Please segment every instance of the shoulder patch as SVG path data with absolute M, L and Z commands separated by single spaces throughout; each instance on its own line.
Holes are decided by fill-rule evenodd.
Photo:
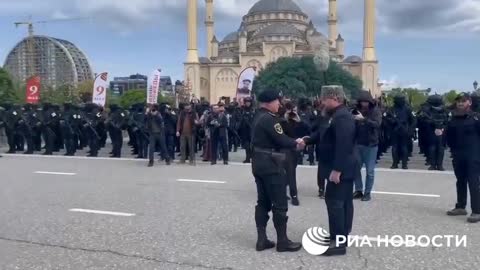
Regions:
M 283 134 L 283 130 L 280 124 L 278 123 L 274 125 L 275 131 L 279 134 Z

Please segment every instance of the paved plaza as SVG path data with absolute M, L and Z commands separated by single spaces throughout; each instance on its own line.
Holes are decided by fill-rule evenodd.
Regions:
M 373 201 L 367 202 L 355 201 L 355 216 L 352 234 L 373 237 L 380 235 L 466 235 L 467 247 L 452 248 L 418 247 L 350 247 L 347 256 L 331 258 L 310 255 L 303 249 L 296 253 L 278 253 L 273 250 L 255 252 L 256 231 L 253 216 L 256 194 L 255 187 L 249 166 L 233 162 L 228 166 L 221 165 L 211 166 L 200 162 L 195 166 L 173 164 L 168 167 L 158 162 L 154 168 L 147 168 L 144 161 L 127 159 L 115 160 L 104 158 L 97 159 L 78 157 L 73 158 L 14 155 L 5 155 L 0 161 L 2 171 L 0 197 L 0 269 L 246 269 L 476 269 L 480 263 L 480 232 L 478 224 L 467 224 L 465 217 L 447 217 L 444 212 L 455 203 L 455 180 L 452 172 L 433 172 L 417 170 L 404 171 L 378 170 Z M 317 226 L 329 229 L 325 202 L 317 197 L 316 168 L 308 166 L 298 168 L 299 207 L 290 206 L 288 230 L 290 239 L 300 241 L 304 232 L 310 227 Z M 276 240 L 274 228 L 270 221 L 268 231 L 270 239 Z

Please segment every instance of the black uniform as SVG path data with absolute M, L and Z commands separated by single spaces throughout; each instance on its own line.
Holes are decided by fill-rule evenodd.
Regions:
M 447 127 L 447 142 L 451 150 L 453 158 L 453 164 L 455 175 L 457 179 L 456 188 L 457 186 L 457 203 L 454 209 L 465 209 L 467 202 L 467 185 L 470 191 L 472 214 L 480 214 L 480 129 L 480 115 L 472 111 L 462 113 L 455 110 Z
M 64 141 L 64 145 L 66 150 L 66 156 L 73 156 L 76 151 L 76 144 L 74 140 L 75 138 L 74 121 L 76 116 L 74 112 L 72 104 L 66 103 L 64 106 L 64 110 L 61 117 L 60 124 L 61 129 L 62 137 Z
M 352 228 L 354 207 L 353 206 L 353 195 L 352 193 L 354 180 L 360 169 L 358 158 L 355 152 L 355 121 L 348 108 L 342 105 L 329 113 L 330 117 L 328 129 L 324 130 L 320 129 L 316 134 L 315 132 L 307 142 L 308 144 L 319 142 L 320 155 L 319 162 L 328 176 L 333 170 L 341 173 L 339 184 L 329 181 L 327 184 L 325 196 L 329 218 L 330 237 L 334 241 L 338 235 L 344 236 L 348 236 Z
M 117 158 L 121 158 L 121 151 L 123 144 L 123 136 L 122 129 L 126 123 L 127 115 L 118 105 L 112 104 L 110 107 L 110 114 L 106 126 L 111 138 L 112 144 L 112 153 L 111 157 Z
M 16 153 L 17 147 L 15 138 L 19 135 L 18 130 L 18 126 L 19 122 L 21 119 L 21 112 L 17 106 L 7 105 L 4 107 L 8 110 L 5 113 L 5 130 L 9 147 L 9 151 L 6 153 Z
M 412 142 L 413 133 L 415 126 L 415 120 L 412 112 L 406 103 L 405 97 L 401 96 L 396 96 L 394 99 L 394 107 L 389 110 L 386 114 L 386 119 L 388 127 L 391 131 L 392 153 L 393 162 L 392 169 L 396 169 L 401 160 L 403 169 L 408 169 L 409 146 Z
M 297 144 L 295 140 L 285 135 L 279 121 L 278 117 L 266 109 L 262 108 L 257 111 L 253 124 L 252 141 L 253 152 L 252 171 L 256 182 L 258 198 L 255 210 L 255 218 L 258 235 L 257 250 L 261 250 L 273 247 L 266 237 L 265 228 L 269 219 L 268 213 L 272 210 L 273 216 L 273 221 L 277 234 L 277 251 L 296 251 L 301 248 L 301 244 L 291 242 L 287 236 L 287 215 L 288 207 L 286 191 L 287 180 L 284 165 L 286 157 L 282 150 L 288 150 L 295 149 Z M 259 102 L 270 102 L 280 97 L 279 93 L 272 90 L 267 90 L 259 95 Z
M 426 140 L 426 146 L 428 163 L 431 165 L 429 170 L 443 170 L 443 162 L 445 147 L 445 140 L 444 131 L 446 127 L 448 119 L 448 114 L 444 106 L 443 101 L 441 96 L 435 95 L 429 97 L 428 102 L 429 106 L 422 111 L 418 118 L 421 119 L 423 126 L 424 139 Z M 442 135 L 435 135 L 436 130 L 442 131 Z
M 255 112 L 254 111 L 250 102 L 250 106 L 244 106 L 242 109 L 241 114 L 241 118 L 240 123 L 238 129 L 238 133 L 240 137 L 242 145 L 242 148 L 245 149 L 246 153 L 246 158 L 243 163 L 250 163 L 251 161 L 251 157 L 252 153 L 251 148 L 251 139 L 252 125 Z

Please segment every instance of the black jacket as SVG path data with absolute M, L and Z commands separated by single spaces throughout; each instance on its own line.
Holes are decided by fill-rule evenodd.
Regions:
M 446 130 L 447 144 L 451 148 L 452 156 L 454 161 L 468 161 L 477 163 L 480 163 L 480 115 L 474 112 L 470 112 L 465 114 L 454 112 Z
M 377 107 L 371 95 L 368 91 L 361 91 L 358 97 L 357 111 L 363 114 L 364 118 L 363 120 L 356 120 L 356 134 L 357 144 L 365 146 L 375 147 L 379 144 L 380 130 L 382 122 L 382 115 L 380 111 Z M 367 111 L 362 111 L 361 102 L 368 102 L 369 106 Z
M 160 113 L 159 113 L 156 115 L 154 115 L 150 113 L 149 112 L 146 116 L 145 121 L 147 132 L 151 133 L 149 134 L 153 133 L 153 122 L 155 121 L 160 129 L 161 129 L 161 132 L 165 132 L 165 128 L 164 121 Z
M 332 112 L 329 127 L 325 130 L 320 129 L 316 132 L 307 140 L 307 144 L 318 144 L 320 156 L 319 159 L 322 166 L 321 167 L 328 171 L 328 175 L 333 170 L 341 172 L 341 180 L 352 181 L 358 172 L 359 168 L 359 164 L 355 148 L 355 121 L 350 111 L 345 106 L 341 105 Z
M 228 125 L 228 121 L 226 113 L 221 116 L 222 115 L 216 114 L 211 114 L 210 118 L 208 120 L 208 125 L 210 129 L 212 137 L 213 136 L 226 137 L 228 136 L 228 130 L 227 132 Z
M 356 121 L 356 135 L 358 144 L 372 147 L 379 145 L 380 130 L 382 122 L 382 116 L 380 111 L 375 107 L 369 109 L 367 113 L 363 114 L 364 118 L 363 120 Z

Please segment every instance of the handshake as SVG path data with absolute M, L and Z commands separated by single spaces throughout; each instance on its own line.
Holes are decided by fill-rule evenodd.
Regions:
M 304 150 L 307 144 L 306 141 L 307 140 L 311 137 L 306 136 L 305 137 L 296 139 L 296 143 L 297 143 L 296 149 L 300 151 L 300 150 Z

